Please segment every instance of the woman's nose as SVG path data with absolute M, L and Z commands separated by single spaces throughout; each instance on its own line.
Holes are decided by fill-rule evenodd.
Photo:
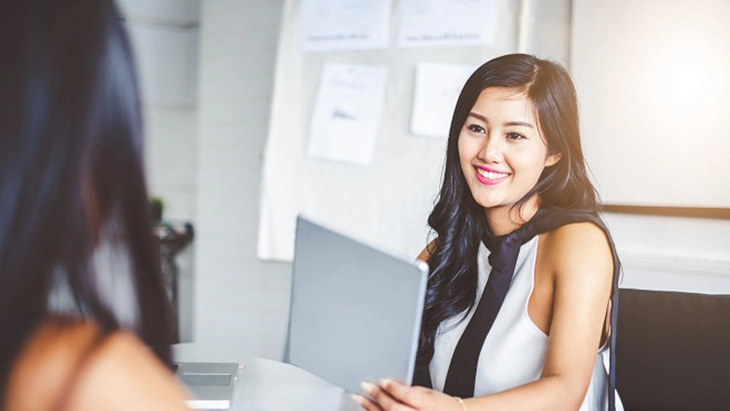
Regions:
M 503 161 L 503 148 L 501 143 L 497 137 L 489 135 L 484 138 L 484 142 L 479 154 L 481 159 L 488 163 L 497 163 Z

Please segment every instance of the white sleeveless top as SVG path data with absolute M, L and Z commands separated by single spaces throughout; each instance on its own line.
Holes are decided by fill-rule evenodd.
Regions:
M 474 396 L 481 396 L 496 393 L 537 380 L 541 375 L 547 351 L 548 338 L 532 321 L 528 316 L 527 305 L 534 286 L 534 276 L 538 242 L 537 235 L 520 248 L 515 270 L 508 293 L 481 350 L 475 382 Z M 435 351 L 430 367 L 433 388 L 442 392 L 453 353 L 458 342 L 473 314 L 473 308 L 462 322 L 463 314 L 443 322 L 439 327 L 435 341 Z M 610 350 L 607 343 L 598 352 L 595 361 L 591 381 L 580 411 L 605 411 L 608 407 L 608 363 Z M 479 274 L 477 296 L 477 305 L 488 278 L 491 268 L 488 263 L 489 250 L 481 243 L 478 258 Z M 616 399 L 616 411 L 623 411 L 623 407 L 617 394 Z

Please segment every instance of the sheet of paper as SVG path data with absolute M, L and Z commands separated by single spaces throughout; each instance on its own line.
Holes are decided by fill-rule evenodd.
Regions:
M 301 0 L 301 49 L 305 52 L 355 50 L 384 48 L 388 46 L 390 20 L 392 0 Z
M 450 123 L 457 100 L 463 86 L 468 78 L 477 67 L 469 65 L 420 63 L 416 68 L 413 105 L 411 119 L 411 132 L 416 135 L 435 137 L 448 137 Z
M 399 13 L 400 17 L 398 41 L 398 45 L 402 47 L 421 47 L 438 46 L 483 45 L 493 43 L 495 24 L 494 0 L 401 0 Z
M 386 67 L 337 64 L 331 63 L 324 66 L 318 89 L 310 130 L 308 149 L 308 157 L 365 165 L 369 165 L 372 161 L 382 114 L 387 71 Z

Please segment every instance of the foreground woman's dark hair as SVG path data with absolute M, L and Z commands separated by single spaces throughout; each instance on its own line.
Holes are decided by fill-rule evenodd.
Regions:
M 49 292 L 60 284 L 67 284 L 80 313 L 95 322 L 107 333 L 119 327 L 119 320 L 99 289 L 92 257 L 97 245 L 104 243 L 129 262 L 129 269 L 112 274 L 131 277 L 133 303 L 139 313 L 136 332 L 161 360 L 169 362 L 170 325 L 169 308 L 160 277 L 158 259 L 152 236 L 143 167 L 140 104 L 129 41 L 114 4 L 107 0 L 44 1 L 25 0 L 0 3 L 0 153 L 0 331 L 0 404 L 5 397 L 10 370 L 29 336 L 42 323 L 54 315 L 48 304 Z

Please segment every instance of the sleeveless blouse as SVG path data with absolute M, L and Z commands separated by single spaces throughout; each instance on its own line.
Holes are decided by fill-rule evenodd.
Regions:
M 535 325 L 529 317 L 527 309 L 530 296 L 534 287 L 534 276 L 539 236 L 535 236 L 520 248 L 514 274 L 507 295 L 481 350 L 475 382 L 474 396 L 481 396 L 496 393 L 537 380 L 541 375 L 547 352 L 548 336 Z M 443 391 L 452 355 L 459 340 L 474 312 L 473 308 L 465 318 L 463 313 L 443 322 L 439 327 L 435 341 L 435 352 L 429 367 L 434 390 Z M 608 365 L 610 350 L 607 343 L 598 350 L 589 387 L 580 411 L 605 411 L 608 407 Z M 478 285 L 476 305 L 479 301 L 491 269 L 488 262 L 489 250 L 481 243 L 478 258 Z M 616 411 L 624 411 L 617 393 Z

